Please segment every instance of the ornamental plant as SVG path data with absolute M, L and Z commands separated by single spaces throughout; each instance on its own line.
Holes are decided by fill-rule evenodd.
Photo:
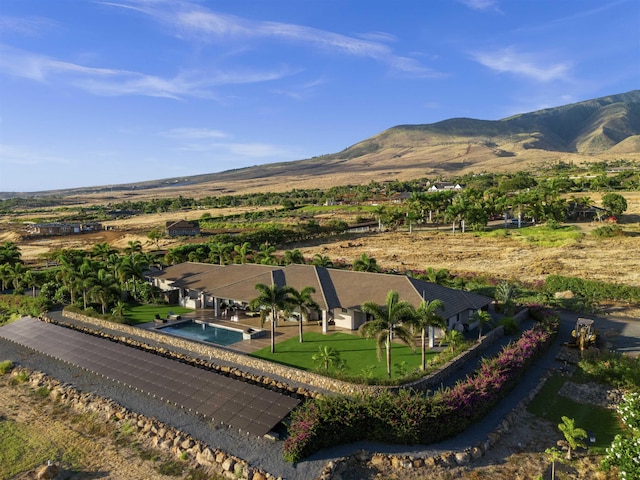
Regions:
M 617 410 L 624 425 L 629 431 L 630 435 L 625 436 L 620 434 L 616 435 L 610 447 L 606 449 L 606 454 L 602 462 L 602 466 L 606 471 L 615 466 L 618 468 L 620 478 L 624 480 L 640 479 L 640 393 L 630 393 L 625 395 Z
M 484 360 L 476 372 L 451 388 L 437 391 L 431 395 L 405 390 L 393 393 L 387 391 L 373 395 L 342 396 L 322 397 L 308 402 L 293 414 L 288 437 L 284 443 L 284 456 L 287 461 L 295 463 L 317 451 L 327 447 L 363 440 L 396 444 L 430 444 L 462 432 L 472 423 L 483 417 L 517 382 L 524 370 L 548 343 L 557 330 L 558 321 L 540 322 L 530 330 L 524 332 L 518 340 L 504 347 L 495 358 Z

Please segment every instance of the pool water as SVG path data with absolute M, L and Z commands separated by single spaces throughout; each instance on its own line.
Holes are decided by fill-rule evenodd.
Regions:
M 243 336 L 242 331 L 218 326 L 201 323 L 197 323 L 192 320 L 187 322 L 183 322 L 178 324 L 160 328 L 164 332 L 187 338 L 216 344 L 224 346 L 233 344 L 243 340 Z

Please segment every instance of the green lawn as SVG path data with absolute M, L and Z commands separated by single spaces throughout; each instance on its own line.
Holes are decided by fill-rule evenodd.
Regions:
M 133 325 L 150 322 L 154 320 L 156 314 L 160 316 L 160 318 L 166 318 L 170 311 L 176 314 L 192 313 L 194 310 L 178 306 L 164 305 L 136 305 L 127 309 L 124 316 L 128 324 Z
M 316 366 L 312 360 L 312 356 L 319 351 L 319 347 L 327 345 L 338 351 L 341 359 L 345 360 L 347 368 L 344 373 L 349 376 L 364 376 L 363 371 L 371 368 L 370 377 L 377 379 L 387 379 L 386 360 L 379 361 L 376 354 L 376 341 L 345 333 L 337 333 L 326 335 L 307 331 L 304 335 L 304 342 L 300 344 L 298 336 L 276 344 L 276 353 L 272 354 L 269 347 L 255 352 L 251 355 L 256 357 L 302 369 L 316 371 Z M 414 353 L 407 345 L 393 343 L 391 351 L 392 371 L 392 377 L 398 377 L 396 364 L 406 363 L 405 368 L 407 373 L 420 367 L 421 361 L 421 355 L 419 347 Z M 427 362 L 437 354 L 428 351 Z
M 576 426 L 584 429 L 588 432 L 594 434 L 597 441 L 593 444 L 586 443 L 594 453 L 603 454 L 606 448 L 610 446 L 616 434 L 624 432 L 616 412 L 605 408 L 586 404 L 577 403 L 570 399 L 558 395 L 558 391 L 567 380 L 565 376 L 554 376 L 549 378 L 540 392 L 529 405 L 528 411 L 538 416 L 549 420 L 557 424 L 562 423 L 562 416 L 573 418 Z M 558 429 L 558 439 L 562 439 L 563 435 Z

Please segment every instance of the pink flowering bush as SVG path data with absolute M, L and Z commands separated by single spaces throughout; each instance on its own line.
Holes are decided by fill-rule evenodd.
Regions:
M 287 461 L 296 462 L 323 448 L 363 440 L 401 444 L 427 444 L 437 442 L 462 432 L 472 423 L 480 419 L 509 391 L 514 387 L 528 365 L 551 341 L 560 324 L 557 317 L 549 316 L 546 320 L 536 324 L 533 328 L 524 332 L 518 340 L 505 346 L 496 357 L 484 360 L 474 374 L 459 382 L 453 387 L 438 391 L 430 395 L 404 390 L 397 393 L 386 392 L 374 395 L 324 397 L 308 402 L 293 414 L 288 436 L 284 444 L 284 456 Z

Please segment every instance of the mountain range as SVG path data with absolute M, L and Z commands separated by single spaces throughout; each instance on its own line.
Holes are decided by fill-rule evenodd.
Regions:
M 264 191 L 281 191 L 296 188 L 325 188 L 335 185 L 367 183 L 371 181 L 398 180 L 427 177 L 448 177 L 474 172 L 505 172 L 517 170 L 534 170 L 545 164 L 564 162 L 578 164 L 608 160 L 623 159 L 635 162 L 640 160 L 640 89 L 628 92 L 512 116 L 501 120 L 482 120 L 467 118 L 454 118 L 431 124 L 395 126 L 338 152 L 308 159 L 255 166 L 215 173 L 119 185 L 40 192 L 28 195 L 81 195 L 102 194 L 108 197 L 123 191 L 140 196 L 194 195 L 196 186 L 199 196 Z M 0 193 L 0 197 L 7 198 L 21 195 Z

